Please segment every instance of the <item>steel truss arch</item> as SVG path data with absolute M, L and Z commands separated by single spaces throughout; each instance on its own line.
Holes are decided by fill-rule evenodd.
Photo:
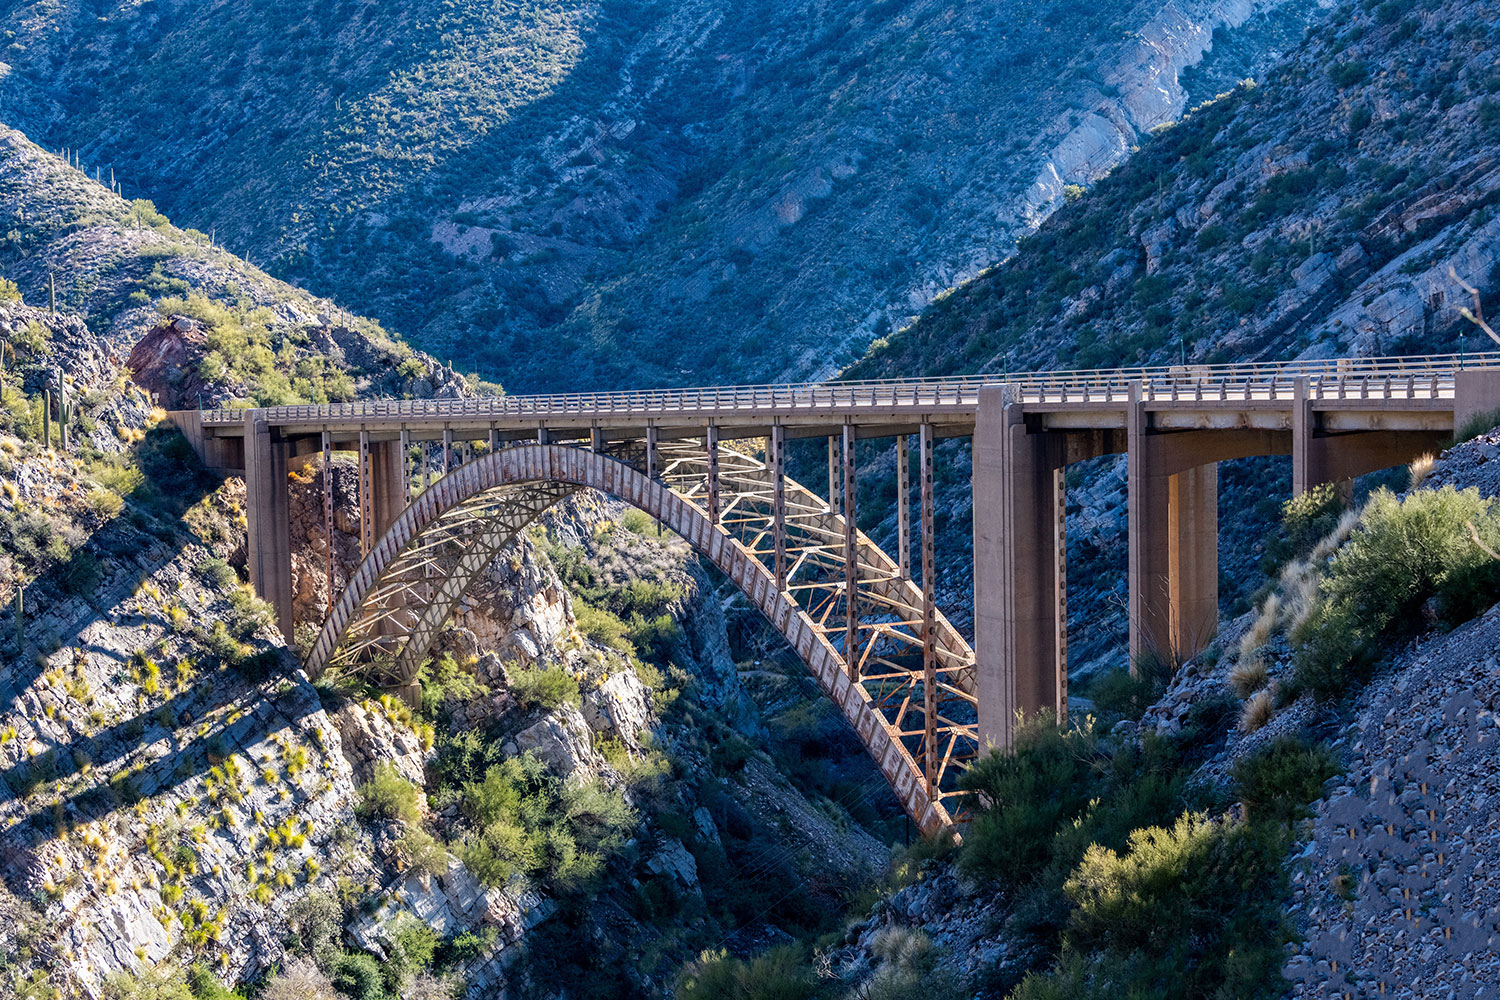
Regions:
M 728 576 L 797 652 L 824 691 L 839 707 L 909 813 L 926 834 L 951 826 L 960 801 L 956 776 L 977 751 L 974 657 L 969 645 L 944 617 L 929 609 L 934 642 L 929 673 L 923 673 L 923 589 L 901 574 L 897 564 L 863 534 L 857 534 L 853 634 L 845 631 L 851 604 L 845 564 L 844 520 L 824 499 L 784 478 L 786 589 L 779 591 L 773 569 L 773 474 L 759 459 L 719 445 L 712 463 L 704 441 L 664 441 L 654 461 L 656 480 L 637 470 L 638 450 L 628 446 L 616 457 L 576 447 L 538 444 L 498 449 L 455 470 L 415 497 L 364 559 L 327 618 L 305 666 L 314 680 L 330 668 L 373 670 L 382 683 L 415 695 L 417 671 L 439 633 L 492 560 L 544 511 L 583 487 L 607 492 L 659 519 Z M 849 633 L 858 636 L 852 661 L 845 649 Z

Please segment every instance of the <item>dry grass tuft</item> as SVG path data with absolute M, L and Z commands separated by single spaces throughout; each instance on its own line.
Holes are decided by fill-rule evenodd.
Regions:
M 1274 712 L 1273 693 L 1268 689 L 1260 691 L 1244 703 L 1240 717 L 1239 728 L 1242 732 L 1251 733 L 1263 728 L 1270 720 Z
M 1409 465 L 1409 475 L 1408 490 L 1417 489 L 1425 480 L 1432 470 L 1435 460 L 1435 456 L 1429 453 L 1421 456 Z
M 1268 666 L 1261 656 L 1252 656 L 1238 662 L 1229 674 L 1229 684 L 1239 697 L 1247 698 L 1266 687 L 1270 678 Z

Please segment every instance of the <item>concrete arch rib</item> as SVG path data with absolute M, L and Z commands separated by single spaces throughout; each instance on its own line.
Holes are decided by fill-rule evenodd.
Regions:
M 543 511 L 579 488 L 589 487 L 614 495 L 661 520 L 734 582 L 796 650 L 824 692 L 836 702 L 909 814 L 926 834 L 951 826 L 953 818 L 938 797 L 929 794 L 923 772 L 864 686 L 851 679 L 840 652 L 804 609 L 777 588 L 772 574 L 745 545 L 709 520 L 705 512 L 688 499 L 615 458 L 576 448 L 552 445 L 530 445 L 499 450 L 449 474 L 415 499 L 371 550 L 333 608 L 308 659 L 306 669 L 315 679 L 331 666 L 374 660 L 384 665 L 389 681 L 409 685 L 439 630 L 495 555 Z M 442 577 L 428 578 L 435 557 L 446 554 Z

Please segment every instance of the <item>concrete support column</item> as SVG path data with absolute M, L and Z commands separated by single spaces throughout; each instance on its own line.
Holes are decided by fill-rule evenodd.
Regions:
M 658 429 L 653 425 L 648 425 L 646 429 L 645 446 L 645 474 L 648 479 L 655 480 L 659 474 L 659 446 Z
M 273 434 L 266 421 L 255 419 L 255 411 L 247 411 L 245 435 L 248 565 L 251 582 L 259 596 L 274 608 L 278 625 L 287 643 L 294 642 L 289 519 L 288 446 Z
M 593 453 L 599 454 L 604 451 L 604 440 L 602 428 L 593 425 L 590 430 L 590 448 Z
M 1473 417 L 1491 413 L 1500 408 L 1500 370 L 1491 369 L 1471 370 L 1455 372 L 1454 429 L 1457 435 Z
M 454 467 L 453 434 L 451 428 L 445 426 L 442 438 L 442 471 L 445 476 L 453 471 Z
M 372 543 L 379 540 L 406 508 L 408 499 L 405 476 L 405 454 L 398 441 L 377 441 L 369 444 L 370 478 L 370 510 Z
M 1187 464 L 1177 450 L 1192 447 L 1192 431 L 1179 434 L 1152 434 L 1143 403 L 1136 400 L 1130 405 L 1128 428 L 1129 614 L 1131 670 L 1141 654 L 1154 654 L 1176 665 L 1204 650 L 1216 635 L 1218 621 L 1217 510 L 1217 463 L 1202 463 L 1174 473 L 1169 470 Z
M 358 489 L 357 495 L 360 515 L 360 548 L 362 557 L 368 555 L 375 543 L 374 490 L 370 449 L 371 444 L 368 430 L 360 430 L 358 441 L 357 465 Z
M 982 390 L 973 448 L 974 601 L 980 743 L 1004 747 L 1013 741 L 1018 713 L 1031 717 L 1044 710 L 1066 717 L 1066 652 L 1061 640 L 1065 628 L 1062 518 L 1062 471 L 1066 458 L 1065 434 L 1028 430 L 1020 404 L 1006 404 L 1007 387 Z

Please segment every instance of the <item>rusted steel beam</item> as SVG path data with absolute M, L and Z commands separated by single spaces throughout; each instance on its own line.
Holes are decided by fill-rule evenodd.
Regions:
M 843 554 L 845 573 L 845 653 L 850 680 L 858 681 L 860 668 L 859 615 L 859 570 L 856 490 L 855 427 L 852 423 L 845 423 L 842 436 L 844 540 Z
M 710 523 L 715 525 L 719 524 L 720 500 L 720 470 L 719 439 L 717 426 L 710 424 L 705 431 L 705 446 L 707 461 L 707 481 L 708 511 Z
M 371 464 L 369 431 L 362 429 L 359 433 L 358 452 L 358 491 L 361 555 L 366 557 L 373 547 L 374 515 L 374 494 Z
M 773 571 L 778 592 L 785 592 L 787 586 L 786 541 L 785 450 L 785 429 L 779 424 L 772 427 L 768 445 L 768 455 L 773 481 L 773 518 L 772 529 L 774 549 Z
M 839 473 L 839 438 L 834 436 L 828 436 L 827 443 L 828 479 L 827 513 L 836 515 L 839 511 L 838 495 L 840 478 Z
M 334 566 L 333 507 L 334 500 L 332 454 L 332 437 L 328 431 L 324 430 L 321 435 L 321 445 L 323 469 L 323 509 L 326 552 L 326 574 L 327 607 L 331 610 L 334 600 Z
M 936 753 L 936 729 L 938 713 L 935 588 L 934 501 L 934 439 L 932 425 L 923 423 L 919 431 L 919 456 L 922 586 L 922 669 L 924 704 L 924 728 L 922 764 L 929 794 L 935 794 L 938 772 Z
M 910 493 L 908 442 L 906 434 L 899 434 L 896 438 L 898 541 L 898 567 L 902 579 L 911 579 L 910 555 Z
M 399 457 L 401 473 L 400 509 L 404 510 L 410 504 L 412 482 L 410 452 L 411 445 L 410 432 L 404 426 L 399 433 Z

